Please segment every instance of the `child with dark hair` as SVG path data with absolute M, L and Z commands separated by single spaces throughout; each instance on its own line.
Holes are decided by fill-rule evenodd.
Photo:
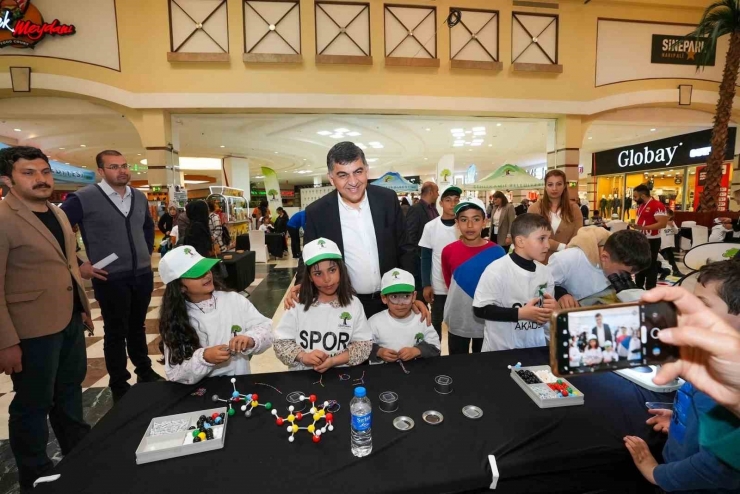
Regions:
M 221 291 L 214 280 L 211 269 L 220 260 L 205 258 L 198 254 L 192 246 L 181 246 L 170 251 L 159 263 L 159 274 L 166 287 L 160 310 L 160 332 L 167 380 L 193 385 L 208 376 L 251 374 L 250 363 L 251 356 L 265 351 L 272 343 L 271 320 L 262 315 L 245 297 L 234 292 Z
M 552 228 L 547 218 L 536 214 L 526 213 L 516 218 L 510 227 L 514 252 L 488 266 L 483 273 L 476 289 L 473 307 L 476 316 L 486 320 L 482 351 L 494 351 L 542 346 L 547 345 L 544 328 L 557 304 L 553 296 L 554 282 L 548 268 L 543 263 L 547 258 Z
M 322 373 L 335 366 L 357 365 L 367 360 L 372 348 L 372 333 L 360 301 L 355 297 L 341 253 L 336 243 L 324 238 L 319 238 L 303 246 L 304 271 L 297 304 L 292 308 L 286 311 L 276 329 L 275 351 L 277 358 L 292 370 L 312 369 Z
M 187 245 L 195 248 L 198 254 L 204 257 L 210 257 L 215 255 L 215 250 L 214 241 L 209 224 L 209 211 L 208 204 L 202 200 L 196 200 L 187 204 L 186 209 L 186 215 L 189 220 L 189 224 L 185 232 L 179 231 L 180 238 L 178 242 L 182 245 Z
M 476 198 L 468 198 L 460 201 L 454 208 L 456 223 L 461 235 L 459 240 L 451 243 L 442 249 L 441 263 L 442 273 L 448 292 L 444 308 L 444 321 L 448 326 L 448 346 L 450 355 L 470 353 L 471 345 L 473 353 L 480 353 L 483 343 L 484 321 L 475 315 L 472 305 L 478 283 L 486 266 L 505 255 L 503 248 L 481 237 L 486 218 L 485 207 L 482 201 Z
M 602 228 L 592 226 L 582 228 L 566 249 L 551 256 L 548 265 L 555 283 L 555 296 L 561 308 L 566 308 L 634 301 L 638 300 L 643 291 L 635 286 L 631 279 L 631 275 L 650 267 L 651 257 L 649 241 L 642 233 L 631 230 L 623 230 L 611 233 Z
M 676 393 L 672 410 L 662 409 L 647 410 L 653 416 L 645 422 L 656 430 L 669 435 L 662 453 L 664 464 L 659 464 L 653 456 L 644 440 L 635 436 L 624 437 L 625 444 L 639 470 L 647 480 L 668 492 L 679 491 L 728 493 L 740 491 L 740 471 L 719 459 L 704 447 L 703 433 L 699 426 L 700 417 L 726 411 L 707 395 L 697 390 L 692 383 L 686 382 Z M 699 272 L 695 293 L 709 309 L 728 323 L 732 327 L 740 331 L 740 261 L 734 259 L 704 265 Z

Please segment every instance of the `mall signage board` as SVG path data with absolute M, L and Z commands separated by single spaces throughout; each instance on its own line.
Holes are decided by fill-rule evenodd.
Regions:
M 33 48 L 47 36 L 72 36 L 77 32 L 74 24 L 65 24 L 56 19 L 49 22 L 45 21 L 39 9 L 29 0 L 1 0 L 0 5 L 0 47 L 11 46 L 22 48 Z
M 697 132 L 599 152 L 593 154 L 593 176 L 629 173 L 663 169 L 667 168 L 705 163 L 711 151 L 711 129 Z M 736 133 L 736 128 L 732 127 L 728 129 L 728 140 L 725 152 L 725 159 L 732 160 L 734 156 Z
M 702 65 L 707 66 L 715 66 L 716 46 L 712 48 L 708 38 L 686 38 L 682 36 L 659 34 L 652 34 L 651 63 L 658 64 L 689 65 L 696 66 L 698 60 L 702 60 Z M 704 58 L 708 52 L 708 58 Z

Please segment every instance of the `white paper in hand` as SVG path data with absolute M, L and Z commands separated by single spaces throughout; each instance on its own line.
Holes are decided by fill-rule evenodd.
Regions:
M 117 254 L 113 253 L 108 256 L 94 264 L 93 267 L 97 269 L 103 269 L 118 259 L 118 258 Z

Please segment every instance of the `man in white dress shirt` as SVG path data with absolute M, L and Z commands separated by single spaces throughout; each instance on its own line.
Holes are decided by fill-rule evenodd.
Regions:
M 306 208 L 306 225 L 304 231 L 304 244 L 320 237 L 328 238 L 337 243 L 342 253 L 352 285 L 364 307 L 367 318 L 386 309 L 380 297 L 381 274 L 396 268 L 413 271 L 415 263 L 414 255 L 415 247 L 409 240 L 404 217 L 396 195 L 392 190 L 368 184 L 368 167 L 363 151 L 352 142 L 342 142 L 334 146 L 327 155 L 328 178 L 336 190 L 316 201 Z M 418 300 L 417 307 L 428 318 L 428 311 L 422 302 Z M 292 301 L 287 297 L 285 306 L 292 306 Z M 299 266 L 299 277 L 303 269 Z

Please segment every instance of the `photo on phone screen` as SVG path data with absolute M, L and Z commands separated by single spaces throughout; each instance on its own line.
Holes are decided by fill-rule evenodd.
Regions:
M 551 339 L 553 360 L 557 362 L 557 368 L 560 374 L 574 374 L 607 370 L 614 370 L 667 362 L 676 358 L 679 349 L 660 342 L 657 336 L 660 329 L 676 326 L 677 320 L 675 308 L 672 304 L 659 303 L 646 305 L 632 304 L 560 312 L 555 317 Z

